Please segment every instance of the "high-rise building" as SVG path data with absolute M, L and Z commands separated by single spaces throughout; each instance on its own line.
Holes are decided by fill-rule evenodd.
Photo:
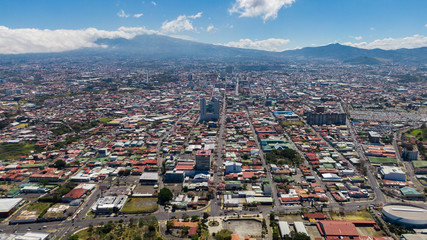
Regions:
M 196 159 L 195 170 L 198 171 L 209 171 L 210 169 L 210 163 L 212 152 L 211 150 L 198 150 L 196 153 Z
M 307 117 L 307 122 L 312 125 L 321 125 L 325 124 L 328 125 L 332 124 L 339 125 L 345 125 L 346 123 L 346 115 L 344 112 L 338 111 L 334 111 L 330 109 L 327 109 L 323 106 L 317 106 L 315 110 L 316 111 L 308 112 Z
M 200 101 L 200 122 L 209 121 L 218 121 L 219 118 L 220 106 L 219 100 L 214 97 L 213 96 L 209 103 L 206 103 L 206 99 L 205 98 L 201 98 Z

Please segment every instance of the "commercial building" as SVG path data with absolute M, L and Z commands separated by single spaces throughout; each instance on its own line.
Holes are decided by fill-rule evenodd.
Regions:
M 213 96 L 209 103 L 206 103 L 206 99 L 205 98 L 201 98 L 200 101 L 200 122 L 209 121 L 218 121 L 219 117 L 220 108 L 220 104 L 219 100 L 214 97 Z
M 242 171 L 242 163 L 234 162 L 225 162 L 225 172 L 226 174 L 233 173 L 238 173 Z
M 101 197 L 95 202 L 91 208 L 91 211 L 95 213 L 105 213 L 118 212 L 122 209 L 126 202 L 128 198 L 128 196 L 122 195 L 120 196 L 103 196 Z
M 400 167 L 383 166 L 379 168 L 379 172 L 381 175 L 383 179 L 387 180 L 402 181 L 406 181 L 406 176 L 405 174 Z
M 210 169 L 211 151 L 212 150 L 198 150 L 196 153 L 196 159 L 195 170 L 198 171 L 209 171 Z
M 166 171 L 164 181 L 166 183 L 182 183 L 184 181 L 185 175 L 184 171 L 179 171 L 175 169 L 176 170 Z
M 368 135 L 369 139 L 370 142 L 373 143 L 380 143 L 380 141 L 381 135 L 377 132 L 373 131 L 369 131 Z

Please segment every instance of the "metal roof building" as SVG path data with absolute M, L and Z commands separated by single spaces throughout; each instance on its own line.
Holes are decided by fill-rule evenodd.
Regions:
M 383 207 L 382 213 L 386 220 L 390 222 L 395 223 L 406 226 L 417 228 L 427 228 L 427 219 L 426 215 L 427 213 L 427 209 L 413 205 L 407 204 L 390 204 Z
M 301 222 L 297 221 L 299 222 L 294 222 L 294 227 L 295 225 L 296 232 L 301 233 L 305 233 L 307 236 L 308 234 L 306 230 L 305 226 L 303 222 Z
M 280 232 L 282 237 L 287 236 L 285 235 L 290 235 L 290 230 L 288 222 L 284 221 L 279 221 L 278 223 Z
M 0 216 L 9 216 L 16 208 L 20 206 L 20 205 L 23 201 L 23 198 L 1 198 L 0 201 Z

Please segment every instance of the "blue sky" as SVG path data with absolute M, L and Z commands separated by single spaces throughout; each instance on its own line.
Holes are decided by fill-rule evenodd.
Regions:
M 8 0 L 1 0 L 0 5 L 0 53 L 59 51 L 91 46 L 96 39 L 102 37 L 125 37 L 130 38 L 137 34 L 154 33 L 194 40 L 200 42 L 277 51 L 302 47 L 324 45 L 336 42 L 364 48 L 375 48 L 392 49 L 404 47 L 410 48 L 427 46 L 427 0 L 421 0 L 154 0 Z M 48 43 L 54 47 L 49 48 Z M 64 40 L 64 35 L 69 37 Z

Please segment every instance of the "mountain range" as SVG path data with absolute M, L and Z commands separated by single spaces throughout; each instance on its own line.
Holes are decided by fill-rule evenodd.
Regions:
M 411 63 L 422 64 L 427 63 L 427 47 L 411 49 L 384 50 L 380 49 L 364 49 L 338 44 L 333 44 L 317 47 L 310 47 L 294 50 L 289 50 L 281 52 L 274 52 L 230 47 L 219 45 L 208 44 L 153 34 L 154 35 L 141 35 L 137 36 L 132 39 L 119 38 L 115 39 L 100 39 L 95 42 L 105 47 L 87 48 L 65 52 L 51 54 L 31 54 L 39 56 L 83 56 L 93 55 L 106 56 L 133 57 L 154 58 L 198 58 L 245 59 L 252 59 L 272 61 L 278 61 L 295 60 L 299 61 L 322 60 L 333 60 L 353 64 Z

